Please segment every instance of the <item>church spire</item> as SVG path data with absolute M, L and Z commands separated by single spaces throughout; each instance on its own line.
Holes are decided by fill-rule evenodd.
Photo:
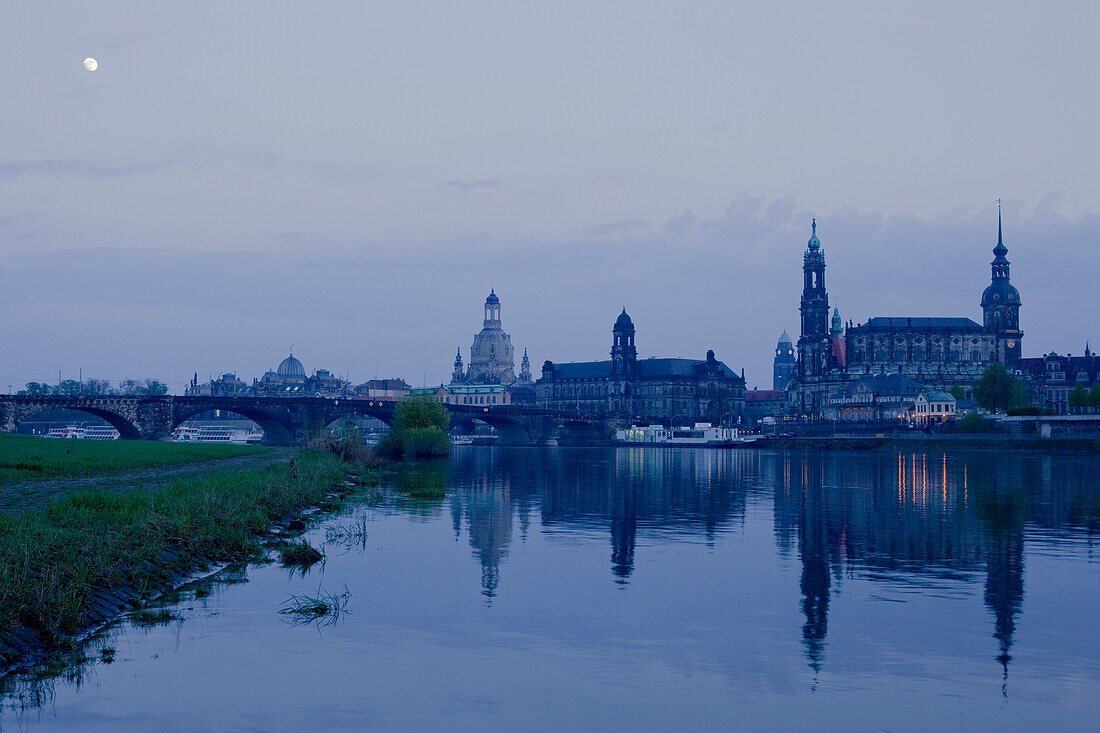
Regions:
M 1000 260 L 1003 260 L 1008 251 L 1003 242 L 1002 223 L 1002 207 L 1001 200 L 998 198 L 998 241 L 994 251 L 995 256 Z
M 807 245 L 809 250 L 814 251 L 818 250 L 820 247 L 820 242 L 816 234 L 816 218 L 812 218 L 812 233 Z

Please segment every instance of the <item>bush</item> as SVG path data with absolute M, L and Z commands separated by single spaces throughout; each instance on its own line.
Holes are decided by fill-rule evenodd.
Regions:
M 955 424 L 955 431 L 961 433 L 985 433 L 992 432 L 992 424 L 990 420 L 977 413 L 969 413 L 961 419 Z
M 426 457 L 449 455 L 452 443 L 447 430 L 450 417 L 444 405 L 433 400 L 421 398 L 412 398 L 399 403 L 396 409 L 393 427 L 389 433 L 381 440 L 376 449 L 382 455 L 394 458 L 403 456 Z

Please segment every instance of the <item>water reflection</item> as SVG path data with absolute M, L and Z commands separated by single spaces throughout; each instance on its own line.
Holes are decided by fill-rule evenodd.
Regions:
M 665 542 L 716 541 L 723 532 L 739 532 L 750 499 L 770 501 L 776 549 L 800 562 L 801 643 L 806 662 L 817 673 L 827 661 L 830 597 L 835 585 L 852 572 L 864 579 L 940 592 L 962 592 L 984 576 L 984 597 L 998 647 L 995 657 L 1007 681 L 1015 630 L 1024 599 L 1025 533 L 1029 526 L 1056 533 L 1082 533 L 1090 539 L 1096 534 L 1100 503 L 1089 478 L 1097 464 L 1095 458 L 985 453 L 869 453 L 719 451 L 630 449 L 557 451 L 477 449 L 459 451 L 453 460 L 453 490 L 448 499 L 456 539 L 465 530 L 481 573 L 482 592 L 488 600 L 500 594 L 517 517 L 525 538 L 531 512 L 539 512 L 544 533 L 608 533 L 610 548 L 610 580 L 627 585 L 636 571 L 636 557 Z

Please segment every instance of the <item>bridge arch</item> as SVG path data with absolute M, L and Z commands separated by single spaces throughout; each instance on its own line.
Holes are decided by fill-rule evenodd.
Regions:
M 15 415 L 13 427 L 17 428 L 21 423 L 45 412 L 64 410 L 88 414 L 103 419 L 118 431 L 120 439 L 133 440 L 139 440 L 144 438 L 141 432 L 132 422 L 122 415 L 109 409 L 93 407 L 84 405 L 71 405 L 44 404 L 31 407 L 28 411 Z
M 288 420 L 282 419 L 277 415 L 268 411 L 245 405 L 235 405 L 230 409 L 224 407 L 204 406 L 196 406 L 178 411 L 174 416 L 171 425 L 173 431 L 181 424 L 205 412 L 216 410 L 238 415 L 253 421 L 264 431 L 264 445 L 291 445 L 295 443 L 296 432 L 294 424 Z

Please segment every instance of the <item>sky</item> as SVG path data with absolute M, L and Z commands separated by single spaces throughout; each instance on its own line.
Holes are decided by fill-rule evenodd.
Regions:
M 640 355 L 702 357 L 711 348 L 754 386 L 770 388 L 772 349 L 784 328 L 797 338 L 801 258 L 814 216 L 826 255 L 829 294 L 846 321 L 885 315 L 980 316 L 979 297 L 989 279 L 999 197 L 1004 200 L 1005 241 L 1021 297 L 1024 356 L 1082 351 L 1087 338 L 1100 343 L 1095 277 L 1100 263 L 1100 97 L 1095 93 L 1100 5 L 1094 2 L 649 3 L 649 2 L 18 3 L 6 9 L 0 34 L 0 203 L 0 389 L 58 377 L 158 377 L 180 391 L 189 379 L 234 371 L 247 381 L 276 366 L 292 347 L 309 371 L 322 367 L 358 380 L 399 375 L 415 385 L 447 381 L 457 346 L 467 355 L 491 285 L 502 299 L 504 325 L 519 353 L 528 348 L 536 375 L 542 362 L 607 358 L 613 322 L 624 305 L 635 321 Z M 95 73 L 82 68 L 88 55 L 100 62 Z

